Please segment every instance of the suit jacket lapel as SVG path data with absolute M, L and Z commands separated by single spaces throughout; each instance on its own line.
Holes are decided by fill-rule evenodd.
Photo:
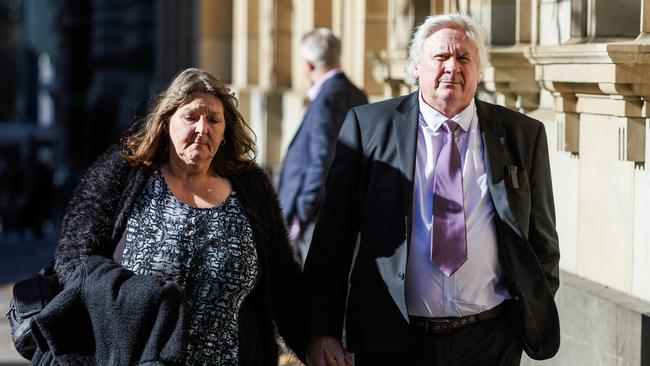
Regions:
M 310 109 L 313 103 L 311 102 L 310 102 L 305 109 L 305 111 L 302 119 L 298 128 L 294 134 L 288 146 L 288 148 L 292 146 L 295 142 L 297 138 L 300 134 L 303 129 L 308 116 L 310 111 Z
M 416 155 L 417 137 L 417 131 L 419 116 L 419 92 L 416 91 L 405 98 L 398 106 L 393 115 L 393 125 L 397 140 L 396 142 L 400 163 L 401 172 L 405 179 L 402 180 L 402 193 L 405 204 L 406 211 L 406 218 L 405 222 L 407 235 L 407 243 L 410 243 L 412 218 L 413 185 Z
M 520 237 L 524 237 L 517 221 L 510 207 L 504 178 L 505 164 L 504 160 L 505 140 L 505 131 L 502 125 L 501 117 L 494 114 L 489 104 L 476 99 L 478 121 L 482 136 L 484 148 L 484 157 L 485 165 L 488 176 L 488 188 L 496 211 L 500 218 L 517 233 Z
M 400 170 L 401 178 L 401 192 L 404 210 L 404 222 L 396 222 L 395 225 L 404 225 L 406 236 L 406 242 L 398 246 L 392 255 L 375 258 L 381 276 L 388 287 L 389 293 L 404 318 L 408 322 L 408 311 L 406 306 L 404 282 L 396 286 L 394 281 L 396 271 L 405 274 L 409 246 L 411 235 L 413 188 L 413 183 L 417 138 L 418 115 L 419 111 L 418 104 L 418 91 L 404 98 L 393 112 L 392 119 L 393 133 L 389 133 L 386 137 L 388 143 L 395 141 L 394 147 L 397 151 L 397 157 L 393 163 L 395 168 Z

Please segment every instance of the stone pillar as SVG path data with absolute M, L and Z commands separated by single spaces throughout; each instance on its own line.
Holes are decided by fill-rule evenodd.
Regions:
M 369 95 L 383 95 L 383 86 L 373 78 L 373 72 L 374 60 L 378 58 L 381 51 L 387 49 L 388 15 L 388 0 L 376 0 L 372 1 L 362 0 L 352 2 L 336 0 L 337 4 L 335 8 L 340 13 L 334 13 L 333 24 L 338 25 L 342 28 L 342 63 L 352 80 L 358 85 L 364 88 Z
M 233 38 L 232 81 L 234 86 L 241 87 L 258 83 L 259 79 L 258 61 L 260 56 L 259 49 L 259 41 L 258 6 L 259 0 L 239 0 L 233 2 Z
M 494 93 L 496 103 L 525 112 L 536 109 L 539 104 L 539 94 L 540 88 L 535 78 L 534 67 L 526 57 L 530 44 L 533 11 L 529 0 L 491 0 L 490 5 L 484 5 L 482 14 L 484 15 L 483 23 L 491 35 L 490 59 L 486 61 L 486 66 L 483 76 L 483 87 L 488 91 Z
M 332 27 L 332 23 L 333 7 L 332 0 L 314 0 L 314 27 Z
M 650 0 L 641 0 L 640 28 L 640 33 L 637 39 L 639 41 L 643 40 L 647 40 L 650 36 Z
M 303 34 L 317 27 L 329 27 L 340 39 L 341 35 L 340 29 L 333 26 L 334 5 L 332 0 L 292 0 L 293 10 L 291 40 L 292 52 L 287 52 L 287 56 L 291 55 L 291 88 L 284 92 L 282 100 L 282 136 L 280 148 L 280 153 L 284 153 L 299 126 L 308 101 L 306 95 L 311 83 L 307 76 L 304 62 L 300 53 L 300 44 Z
M 515 35 L 517 34 L 516 29 L 517 22 L 520 15 L 530 18 L 530 14 L 520 14 L 517 0 L 484 0 L 475 6 L 477 12 L 473 13 L 482 24 L 485 31 L 487 31 L 488 38 L 492 46 L 510 46 L 516 43 Z
M 232 51 L 233 25 L 233 0 L 201 0 L 199 5 L 200 9 L 199 14 L 200 18 L 199 55 L 199 63 L 200 67 L 218 77 L 226 83 L 232 83 L 232 60 L 233 56 Z
M 636 37 L 639 31 L 641 19 L 638 15 L 639 11 L 642 6 L 642 0 L 619 0 L 615 1 L 603 0 L 585 0 L 581 1 L 571 1 L 570 28 L 571 38 L 568 43 L 578 43 L 586 41 L 597 41 Z
M 383 96 L 390 97 L 406 94 L 410 91 L 409 87 L 406 83 L 404 70 L 407 65 L 408 59 L 409 43 L 414 26 L 418 24 L 416 20 L 416 6 L 415 2 L 407 0 L 392 0 L 388 2 L 388 27 L 387 50 L 381 52 L 375 61 L 374 72 L 374 79 L 383 84 L 384 89 Z
M 439 14 L 449 12 L 451 11 L 451 4 L 452 0 L 431 0 L 429 1 L 430 9 L 430 14 Z
M 388 5 L 388 28 L 387 49 L 379 53 L 374 66 L 373 73 L 374 79 L 383 84 L 385 97 L 390 97 L 407 94 L 416 87 L 407 82 L 404 70 L 407 65 L 410 42 L 414 28 L 422 23 L 425 17 L 436 12 L 442 12 L 444 6 L 443 1 L 399 0 L 389 0 Z
M 277 87 L 289 87 L 291 84 L 291 38 L 292 26 L 291 17 L 292 13 L 291 9 L 292 5 L 291 0 L 258 0 L 260 5 L 259 24 L 260 30 L 259 35 L 260 47 L 259 52 L 260 60 L 265 62 L 258 62 L 259 72 L 259 85 L 263 88 L 268 90 Z
M 282 123 L 283 115 L 283 95 L 292 84 L 292 21 L 293 13 L 291 0 L 246 0 L 234 2 L 233 86 L 241 100 L 240 109 L 257 136 L 258 163 L 270 167 L 278 166 L 281 158 L 283 133 Z

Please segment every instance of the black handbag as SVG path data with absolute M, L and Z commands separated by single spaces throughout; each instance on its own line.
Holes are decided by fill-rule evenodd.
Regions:
M 9 310 L 6 315 L 10 325 L 12 338 L 15 348 L 20 355 L 27 359 L 31 359 L 35 352 L 37 346 L 31 332 L 31 326 L 32 318 L 43 310 L 44 307 L 60 292 L 61 288 L 54 270 L 54 261 L 52 261 L 40 270 L 36 275 L 20 281 L 15 284 L 13 288 L 13 297 L 10 303 Z

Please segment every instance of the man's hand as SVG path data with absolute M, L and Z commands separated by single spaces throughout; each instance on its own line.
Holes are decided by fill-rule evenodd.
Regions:
M 352 354 L 348 353 L 343 347 L 340 340 L 334 337 L 324 336 L 319 337 L 313 337 L 309 342 L 307 349 L 307 366 L 353 366 L 353 361 Z

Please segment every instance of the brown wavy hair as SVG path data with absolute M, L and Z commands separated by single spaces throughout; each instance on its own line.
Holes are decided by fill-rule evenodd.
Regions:
M 255 135 L 238 110 L 238 101 L 232 92 L 222 81 L 205 71 L 197 68 L 188 68 L 179 73 L 162 93 L 158 95 L 146 118 L 135 127 L 133 132 L 125 136 L 122 140 L 126 148 L 125 159 L 133 165 L 141 164 L 146 166 L 159 167 L 168 161 L 169 144 L 168 125 L 171 117 L 181 105 L 188 101 L 192 93 L 202 92 L 211 94 L 218 98 L 223 104 L 226 123 L 224 135 L 225 142 L 218 150 L 210 165 L 211 174 L 225 177 L 239 173 L 253 165 L 256 156 Z

